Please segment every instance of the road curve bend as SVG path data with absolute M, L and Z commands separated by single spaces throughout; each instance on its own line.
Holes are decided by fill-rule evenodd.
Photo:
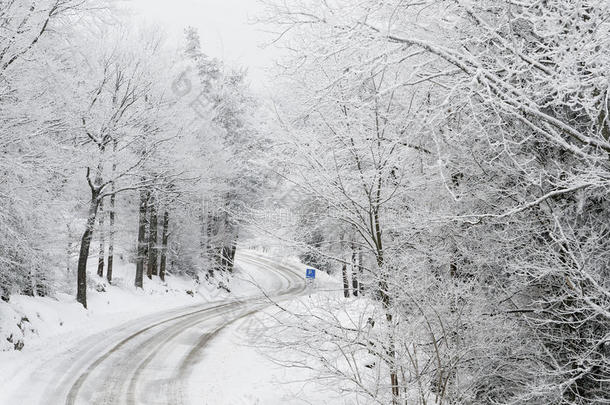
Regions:
M 145 317 L 113 329 L 86 338 L 59 358 L 53 359 L 46 367 L 42 367 L 28 383 L 30 392 L 39 398 L 21 399 L 20 403 L 35 404 L 98 405 L 181 404 L 202 403 L 201 398 L 189 398 L 185 385 L 196 365 L 205 362 L 204 348 L 224 328 L 238 320 L 251 315 L 271 305 L 271 300 L 284 300 L 301 294 L 305 289 L 303 278 L 296 271 L 294 267 L 286 266 L 248 252 L 244 252 L 238 255 L 237 261 L 256 267 L 260 271 L 272 272 L 277 279 L 273 289 L 251 297 L 197 305 Z M 34 386 L 42 384 L 43 388 Z

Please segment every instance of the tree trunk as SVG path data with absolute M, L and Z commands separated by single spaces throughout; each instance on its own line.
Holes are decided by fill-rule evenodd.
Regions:
M 396 367 L 394 364 L 390 375 L 392 390 L 393 400 L 392 404 L 398 404 L 400 397 L 400 392 L 399 388 L 398 375 L 396 371 Z M 395 358 L 395 352 L 393 338 L 391 337 L 392 342 L 391 346 L 391 350 L 390 354 L 393 361 Z
M 345 299 L 350 297 L 349 285 L 347 271 L 347 264 L 344 262 L 342 265 L 343 286 L 344 290 L 344 295 Z
M 234 262 L 236 251 L 237 240 L 237 236 L 236 235 L 235 239 L 232 244 L 229 254 L 229 271 L 232 272 L 233 272 L 234 268 Z
M 351 249 L 352 253 L 351 260 L 352 292 L 355 297 L 357 297 L 359 292 L 359 285 L 358 281 L 357 272 L 358 270 L 356 261 L 357 259 L 357 253 L 354 245 L 352 242 Z
M 67 279 L 71 279 L 71 275 L 72 271 L 71 267 L 71 263 L 73 251 L 73 234 L 69 224 L 67 224 L 67 229 L 68 241 L 66 249 L 66 275 Z
M 104 257 L 105 259 L 105 248 L 104 225 L 104 203 L 103 198 L 100 200 L 98 208 L 99 212 L 99 223 L 98 221 L 99 229 L 99 242 L 98 265 L 97 274 L 99 277 L 103 277 L 103 273 L 105 264 Z
M 454 258 L 452 258 L 449 266 L 450 270 L 450 275 L 453 279 L 454 278 L 458 275 L 457 274 L 458 269 L 457 264 Z
M 214 272 L 216 267 L 217 259 L 215 255 L 215 251 L 212 246 L 213 224 L 214 217 L 208 213 L 207 217 L 206 228 L 206 242 L 205 256 L 209 261 L 209 265 L 208 274 L 210 277 L 214 277 Z
M 364 277 L 363 255 L 361 247 L 360 246 L 358 249 L 358 268 L 359 288 L 359 292 L 361 296 L 364 294 L 364 285 L 363 281 Z
M 392 328 L 393 322 L 393 317 L 391 311 L 391 298 L 388 285 L 386 272 L 384 268 L 385 260 L 382 239 L 382 233 L 379 215 L 379 204 L 373 211 L 371 216 L 374 229 L 374 239 L 376 247 L 376 256 L 379 274 L 378 293 L 381 299 L 386 315 L 388 327 Z M 390 377 L 392 396 L 392 405 L 398 405 L 400 397 L 400 393 L 396 363 L 396 354 L 394 338 L 392 332 L 389 335 L 387 354 L 390 360 L 389 366 L 390 372 Z M 377 203 L 380 201 L 381 183 L 381 178 L 378 182 L 376 199 Z
M 78 263 L 77 268 L 77 301 L 87 308 L 87 297 L 86 293 L 87 283 L 86 273 L 91 241 L 94 230 L 98 206 L 99 205 L 98 194 L 96 191 L 92 191 L 92 199 L 91 199 L 85 231 L 82 236 Z
M 112 193 L 110 197 L 109 230 L 109 244 L 108 253 L 107 276 L 108 283 L 112 283 L 113 270 L 114 254 L 115 225 L 116 196 L 115 194 L 116 188 L 114 182 L 112 184 Z M 115 176 L 117 166 L 116 159 L 117 145 L 117 141 L 118 140 L 114 139 L 113 144 L 113 155 L 112 174 L 112 178 L 116 177 Z
M 228 254 L 228 248 L 225 246 L 223 241 L 223 245 L 220 249 L 220 263 L 221 269 L 223 272 L 228 270 L 228 264 L 227 260 Z
M 136 288 L 143 288 L 144 261 L 146 249 L 146 224 L 147 204 L 148 198 L 146 190 L 140 190 L 140 196 L 139 219 L 138 232 L 137 255 L 135 284 Z
M 224 269 L 224 262 L 223 247 L 215 247 L 213 248 L 215 253 L 214 255 L 215 259 L 215 270 L 223 271 Z
M 453 278 L 457 277 L 458 273 L 458 267 L 457 260 L 458 252 L 456 244 L 454 238 L 451 238 L 454 246 L 452 250 L 451 257 L 449 265 L 450 276 Z M 456 188 L 460 186 L 460 179 L 464 176 L 460 172 L 452 174 L 452 183 Z
M 154 197 L 149 198 L 149 206 L 150 216 L 149 227 L 148 250 L 148 266 L 147 275 L 150 280 L 153 275 L 158 275 L 157 260 L 157 242 L 158 232 L 157 230 L 158 226 L 158 222 L 156 204 Z
M 167 210 L 164 212 L 163 221 L 162 242 L 161 251 L 160 264 L 159 275 L 161 280 L 165 281 L 166 264 L 167 256 L 168 244 L 169 232 L 168 234 L 169 226 L 169 214 Z
M 390 362 L 389 366 L 390 370 L 390 375 L 392 394 L 392 405 L 397 405 L 400 398 L 397 369 L 395 361 L 396 357 L 396 353 L 393 332 L 390 332 L 387 353 Z M 387 278 L 382 267 L 383 263 L 383 256 L 381 256 L 381 260 L 379 268 L 381 272 L 379 286 L 383 306 L 386 312 L 386 318 L 389 328 L 392 328 L 393 322 L 393 316 L 391 312 L 391 300 L 388 287 Z
M 107 275 L 107 279 L 110 284 L 112 282 L 113 268 L 114 250 L 115 228 L 115 194 L 113 193 L 110 198 L 109 228 L 109 243 L 108 252 Z M 112 191 L 114 192 L 114 183 Z

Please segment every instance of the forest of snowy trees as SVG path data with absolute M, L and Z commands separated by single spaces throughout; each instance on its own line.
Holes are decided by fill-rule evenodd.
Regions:
M 141 287 L 144 279 L 180 273 L 221 286 L 230 272 L 243 227 L 252 225 L 292 246 L 303 262 L 336 276 L 342 282 L 341 301 L 280 317 L 281 331 L 291 330 L 301 338 L 289 340 L 276 333 L 274 342 L 315 360 L 320 376 L 371 404 L 523 404 L 592 405 L 610 404 L 610 1 L 596 0 L 266 0 L 261 22 L 275 31 L 274 45 L 285 50 L 277 64 L 272 103 L 252 94 L 246 72 L 207 56 L 196 29 L 186 28 L 181 47 L 171 47 L 156 28 L 138 24 L 113 4 L 92 0 L 0 0 L 0 296 L 7 302 L 13 294 L 42 296 L 68 290 L 86 308 L 88 287 L 95 288 L 96 278 L 112 283 L 113 263 L 118 255 L 133 264 L 134 286 Z M 286 193 L 295 223 L 268 224 L 253 215 L 266 197 Z M 360 314 L 347 322 L 331 310 Z
M 196 29 L 187 28 L 181 49 L 169 47 L 157 29 L 133 22 L 127 14 L 102 2 L 75 0 L 17 1 L 0 2 L 0 142 L 1 146 L 0 217 L 0 293 L 6 301 L 10 294 L 46 295 L 55 290 L 77 289 L 78 301 L 86 307 L 87 259 L 97 257 L 97 275 L 112 282 L 113 264 L 116 254 L 136 263 L 134 285 L 142 287 L 143 276 L 164 278 L 166 272 L 213 275 L 231 270 L 240 226 L 227 214 L 233 205 L 255 196 L 262 180 L 247 166 L 263 142 L 253 125 L 256 102 L 249 92 L 245 72 L 230 68 L 203 53 Z

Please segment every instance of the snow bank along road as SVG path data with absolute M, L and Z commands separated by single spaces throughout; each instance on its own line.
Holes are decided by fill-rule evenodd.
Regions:
M 15 391 L 13 404 L 67 405 L 78 404 L 201 404 L 204 398 L 188 398 L 188 383 L 202 383 L 192 381 L 192 370 L 200 361 L 205 363 L 204 350 L 207 343 L 225 327 L 270 305 L 270 301 L 263 293 L 245 298 L 198 305 L 144 317 L 115 328 L 90 336 L 65 350 L 61 355 L 49 359 L 31 375 L 27 377 Z M 266 291 L 271 298 L 284 300 L 295 296 L 304 291 L 305 287 L 302 276 L 294 269 L 245 252 L 237 259 L 248 266 L 274 275 L 273 286 Z M 228 380 L 227 384 L 236 383 Z

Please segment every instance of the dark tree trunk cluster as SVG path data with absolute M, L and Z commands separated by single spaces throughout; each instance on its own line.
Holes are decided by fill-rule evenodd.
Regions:
M 135 286 L 143 289 L 143 279 L 146 269 L 146 275 L 150 278 L 157 275 L 165 281 L 166 272 L 169 236 L 169 211 L 165 209 L 161 226 L 161 245 L 158 244 L 158 229 L 157 202 L 154 195 L 148 190 L 142 189 L 140 193 L 136 266 Z M 97 219 L 100 233 L 97 275 L 103 278 L 105 249 L 104 224 L 103 198 L 100 173 L 102 169 L 98 168 L 98 173 L 94 183 L 90 181 L 88 171 L 87 176 L 91 190 L 91 197 L 87 222 L 84 234 L 82 235 L 77 270 L 77 301 L 87 308 L 87 262 Z M 106 277 L 108 282 L 112 282 L 114 259 L 114 252 L 116 217 L 116 198 L 114 185 L 110 194 L 108 256 Z
M 346 261 L 342 265 L 342 277 L 343 281 L 344 297 L 348 298 L 351 296 L 357 297 L 364 294 L 364 285 L 362 281 L 363 277 L 363 256 L 361 248 L 357 248 L 353 242 L 351 244 L 351 260 L 349 270 Z
M 155 194 L 144 189 L 140 194 L 140 211 L 138 226 L 138 237 L 136 267 L 136 274 L 135 287 L 143 288 L 144 273 L 146 269 L 146 276 L 150 279 L 158 275 L 163 282 L 167 273 L 167 262 L 169 238 L 170 214 L 167 208 L 162 211 L 163 215 L 161 224 L 159 224 L 159 202 Z M 161 239 L 159 242 L 159 235 Z

